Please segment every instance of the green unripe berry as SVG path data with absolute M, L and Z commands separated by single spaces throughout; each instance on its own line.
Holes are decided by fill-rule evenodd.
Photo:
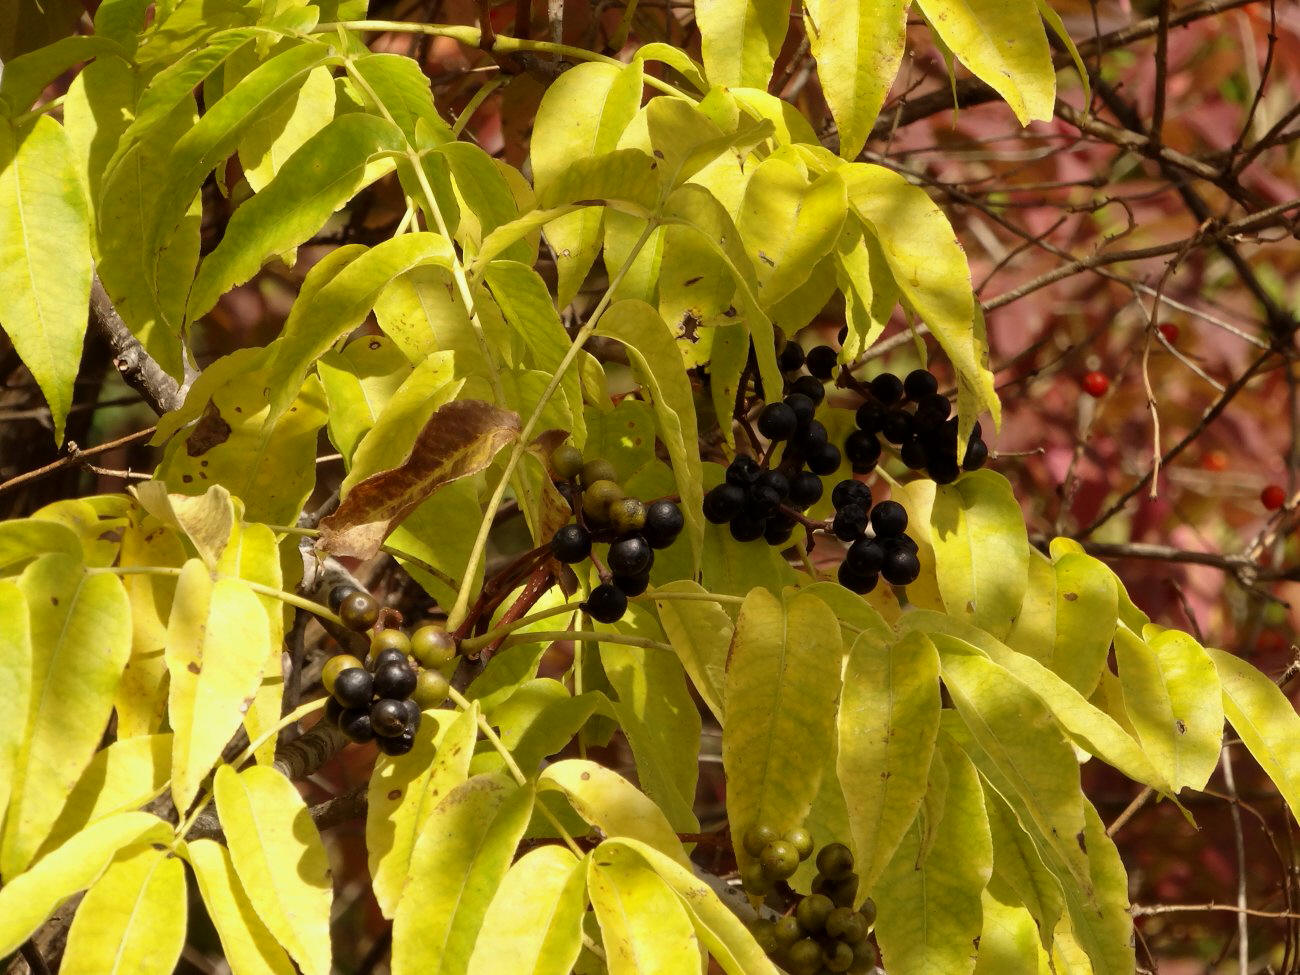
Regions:
M 836 907 L 827 918 L 825 930 L 828 936 L 840 939 L 848 944 L 855 944 L 867 936 L 869 926 L 864 916 L 848 907 Z
M 423 667 L 442 668 L 453 661 L 457 654 L 457 645 L 455 639 L 438 624 L 427 624 L 416 630 L 412 635 L 410 641 L 410 652 Z
M 854 858 L 848 847 L 841 843 L 831 843 L 823 847 L 817 854 L 816 863 L 817 871 L 831 881 L 851 872 L 854 866 Z
M 876 950 L 871 941 L 865 939 L 852 946 L 853 961 L 848 970 L 856 975 L 873 971 L 876 964 Z
M 827 886 L 824 892 L 829 896 L 836 906 L 851 907 L 856 899 L 859 883 L 859 876 L 855 873 L 850 873 L 844 876 L 827 882 Z
M 556 477 L 562 480 L 570 480 L 578 476 L 583 467 L 583 457 L 581 451 L 571 444 L 566 443 L 559 446 L 553 451 L 550 457 L 550 466 Z
M 760 862 L 765 873 L 775 880 L 783 880 L 793 875 L 798 868 L 799 860 L 798 854 L 794 846 L 784 840 L 776 840 L 765 847 L 760 856 Z
M 744 890 L 753 897 L 764 897 L 771 889 L 772 883 L 763 871 L 760 863 L 752 862 L 740 870 L 740 877 Z
M 644 527 L 646 520 L 646 505 L 636 498 L 625 497 L 611 504 L 608 510 L 608 520 L 615 531 L 622 535 L 638 532 Z
M 774 830 L 764 824 L 756 824 L 745 832 L 742 843 L 745 850 L 751 857 L 759 857 L 768 845 L 779 838 Z
M 834 941 L 825 947 L 822 954 L 822 964 L 830 971 L 834 973 L 842 973 L 847 971 L 854 962 L 854 954 L 852 948 L 847 944 L 841 941 Z
M 815 933 L 823 930 L 827 919 L 833 910 L 835 906 L 829 898 L 821 894 L 810 894 L 802 899 L 796 908 L 795 916 L 806 932 Z
M 777 919 L 774 925 L 774 935 L 779 947 L 786 948 L 793 944 L 804 936 L 804 930 L 794 915 L 786 915 Z
M 877 912 L 876 904 L 872 898 L 868 897 L 863 903 L 859 911 L 866 921 L 869 927 L 875 923 Z
M 783 839 L 794 847 L 801 862 L 807 859 L 812 853 L 814 849 L 814 843 L 813 838 L 807 829 L 800 827 L 789 831 Z
M 589 520 L 602 524 L 608 523 L 611 506 L 624 498 L 624 491 L 610 479 L 602 479 L 594 482 L 584 491 L 582 500 L 583 512 Z
M 590 489 L 597 482 L 603 480 L 617 482 L 617 471 L 609 461 L 602 459 L 593 459 L 583 464 L 580 471 L 580 483 L 584 490 Z
M 748 922 L 747 927 L 754 939 L 766 954 L 771 955 L 777 951 L 778 946 L 775 934 L 775 926 L 773 921 L 761 918 Z
M 331 657 L 325 664 L 321 673 L 322 683 L 327 693 L 332 694 L 334 690 L 335 681 L 339 673 L 345 670 L 364 667 L 362 661 L 351 655 L 341 654 Z
M 450 685 L 446 677 L 437 670 L 427 669 L 420 671 L 417 676 L 416 686 L 410 697 L 422 710 L 438 707 L 447 699 Z
M 822 948 L 817 942 L 810 938 L 805 938 L 794 943 L 787 949 L 785 967 L 794 975 L 815 975 L 822 963 Z
M 411 650 L 411 642 L 405 633 L 398 629 L 388 628 L 376 632 L 371 639 L 370 655 L 376 657 L 380 652 L 390 649 L 398 651 L 404 656 L 408 655 Z
M 379 606 L 376 600 L 368 593 L 358 590 L 345 597 L 339 606 L 338 614 L 344 626 L 356 632 L 363 632 L 371 628 L 377 621 L 379 613 Z

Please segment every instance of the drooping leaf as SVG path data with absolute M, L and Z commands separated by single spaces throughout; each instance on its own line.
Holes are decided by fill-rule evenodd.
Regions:
M 533 809 L 534 791 L 493 774 L 474 776 L 451 791 L 426 820 L 412 854 L 410 871 L 393 919 L 393 975 L 459 975 L 466 972 L 487 911 L 509 867 Z
M 201 839 L 186 843 L 185 854 L 193 870 L 204 905 L 220 938 L 223 953 L 233 975 L 292 975 L 296 970 L 283 948 L 262 922 L 241 883 L 228 850 L 214 840 Z
M 70 928 L 60 971 L 73 975 L 169 975 L 177 964 L 186 936 L 186 912 L 177 908 L 186 898 L 184 867 L 168 850 L 151 847 L 140 848 L 115 860 L 87 891 Z
M 15 717 L 22 729 L 20 747 L 15 757 L 10 804 L 0 856 L 0 873 L 10 879 L 27 866 L 50 830 L 64 802 L 92 758 L 109 718 L 114 694 L 130 649 L 130 606 L 119 578 L 110 574 L 90 574 L 76 559 L 57 553 L 44 556 L 29 565 L 18 581 L 29 610 L 31 658 L 30 696 L 26 705 Z
M 766 88 L 771 77 L 775 60 L 788 30 L 790 5 L 778 0 L 698 0 L 695 13 L 701 36 L 703 61 L 708 80 L 716 85 Z
M 451 402 L 437 410 L 422 429 L 403 465 L 374 475 L 355 485 L 337 510 L 322 521 L 321 548 L 333 554 L 347 554 L 366 559 L 374 555 L 394 525 L 445 484 L 486 469 L 496 454 L 519 435 L 519 416 L 480 401 L 464 400 Z
M 160 522 L 173 528 L 190 541 L 199 557 L 209 568 L 215 568 L 227 546 L 237 533 L 235 511 L 230 492 L 223 486 L 214 484 L 201 495 L 190 497 L 170 494 L 165 483 L 158 480 L 150 480 L 134 485 L 132 489 L 141 507 Z
M 660 623 L 697 691 L 721 724 L 724 718 L 726 663 L 734 628 L 730 618 L 718 603 L 703 598 L 687 600 L 657 597 L 655 601 Z M 656 587 L 654 594 L 669 597 L 678 593 L 707 598 L 705 590 L 693 581 L 683 580 Z
M 949 614 L 977 625 L 1000 639 L 1009 633 L 1021 608 L 1028 581 L 1029 548 L 1023 514 L 1007 479 L 990 470 L 979 470 L 962 476 L 954 484 L 937 487 L 930 518 L 930 540 L 934 550 L 939 588 Z
M 123 57 L 127 54 L 122 47 L 110 38 L 99 36 L 72 35 L 58 40 L 29 53 L 7 60 L 0 85 L 0 108 L 11 117 L 25 113 L 39 97 L 47 85 L 56 80 L 59 75 L 78 64 L 106 55 Z
M 562 791 L 579 814 L 606 837 L 630 837 L 641 841 L 688 867 L 690 862 L 676 834 L 657 805 L 618 773 L 593 762 L 581 759 L 569 759 L 550 765 L 539 778 L 539 788 L 556 787 Z
M 366 845 L 375 899 L 385 917 L 393 918 L 410 870 L 412 852 L 426 822 L 443 798 L 467 779 L 477 733 L 477 706 L 458 714 L 442 711 L 428 713 L 416 737 L 416 745 L 407 755 L 381 759 L 373 771 L 367 793 Z
M 948 773 L 941 816 L 928 850 L 922 850 L 922 823 L 913 822 L 872 893 L 877 905 L 876 935 L 881 948 L 882 962 L 890 971 L 910 975 L 959 975 L 974 969 L 979 936 L 983 926 L 981 894 L 991 875 L 993 852 L 981 786 L 974 766 L 949 739 L 938 749 Z
M 837 771 L 847 810 L 856 869 L 863 893 L 870 891 L 902 841 L 924 799 L 939 726 L 939 658 L 932 641 L 918 633 L 893 642 L 882 641 L 874 633 L 865 633 L 853 642 L 844 676 L 844 689 L 840 708 Z
M 678 897 L 649 865 L 633 850 L 615 845 L 602 844 L 587 858 L 587 889 L 600 929 L 609 975 L 693 975 L 700 971 L 700 949 L 693 926 Z
M 979 938 L 979 952 L 974 972 L 977 975 L 1041 975 L 1040 960 L 1045 964 L 1046 957 L 1038 941 L 1034 919 L 1025 907 L 1000 900 L 986 888 L 982 893 L 982 929 Z
M 35 121 L 18 127 L 0 124 L 0 324 L 39 386 L 51 410 L 55 441 L 62 445 L 65 419 L 72 402 L 74 381 L 79 370 L 91 283 L 91 265 L 88 204 L 73 159 L 71 146 L 62 127 L 47 115 L 39 115 Z
M 237 728 L 257 688 L 271 648 L 265 613 L 255 594 L 237 578 L 214 578 L 200 560 L 191 560 L 183 567 L 174 597 L 164 653 L 170 677 L 168 701 L 169 720 L 174 730 L 172 792 L 177 809 L 188 809 L 199 788 Z
M 577 959 L 582 945 L 582 921 L 586 906 L 586 866 L 562 845 L 544 845 L 525 854 L 507 872 L 485 916 L 484 927 L 492 936 L 478 939 L 468 967 L 469 975 L 495 975 L 501 971 L 524 975 L 568 975 Z
M 839 152 L 844 159 L 854 159 L 863 147 L 901 64 L 906 38 L 906 12 L 909 6 L 901 0 L 810 0 L 805 4 L 804 17 L 812 55 L 816 60 L 821 87 L 839 131 Z
M 841 647 L 838 623 L 828 606 L 816 597 L 798 592 L 784 601 L 759 588 L 747 595 L 739 616 L 727 671 L 726 714 L 722 752 L 727 781 L 728 818 L 742 868 L 751 859 L 739 841 L 750 827 L 764 823 L 781 835 L 801 824 L 818 790 L 823 769 L 813 758 L 829 754 L 835 734 L 835 712 L 841 684 Z
M 1214 663 L 1221 683 L 1225 716 L 1246 746 L 1276 786 L 1294 815 L 1300 814 L 1300 754 L 1293 746 L 1300 732 L 1300 719 L 1291 703 L 1273 681 L 1246 662 L 1225 651 L 1211 648 L 1207 651 Z
M 217 769 L 214 787 L 217 810 L 227 837 L 232 862 L 241 884 L 259 918 L 307 975 L 327 975 L 330 969 L 329 919 L 332 889 L 328 859 L 310 813 L 294 785 L 276 769 L 258 765 L 239 773 L 226 764 Z
M 1123 627 L 1115 632 L 1115 652 L 1126 712 L 1146 752 L 1176 792 L 1186 786 L 1197 790 L 1203 788 L 1219 762 L 1224 716 L 1222 693 L 1212 658 L 1191 636 L 1172 629 L 1154 633 L 1155 627 L 1148 627 L 1145 640 Z
M 1046 867 L 1029 834 L 1023 829 L 1008 805 L 997 793 L 990 789 L 985 791 L 986 809 L 990 826 L 994 851 L 992 887 L 1009 889 L 1031 914 L 1037 923 L 1040 943 L 1049 948 L 1064 910 L 1064 902 L 1060 882 Z
M 246 131 L 238 151 L 244 178 L 256 194 L 262 192 L 293 154 L 333 120 L 337 99 L 336 85 L 330 67 L 322 66 L 311 70 L 296 95 L 256 122 Z
M 125 812 L 106 818 L 78 833 L 25 872 L 5 876 L 5 885 L 0 888 L 0 956 L 9 955 L 67 898 L 91 885 L 118 852 L 132 846 L 158 842 L 167 843 L 172 837 L 172 826 L 152 814 L 141 812 Z

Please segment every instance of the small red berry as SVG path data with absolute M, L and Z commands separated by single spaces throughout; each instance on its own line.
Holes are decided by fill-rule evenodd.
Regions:
M 1205 470 L 1215 472 L 1221 472 L 1227 469 L 1228 465 L 1228 456 L 1223 450 L 1214 449 L 1207 452 L 1202 459 L 1202 466 Z
M 1110 379 L 1103 373 L 1094 370 L 1087 373 L 1082 379 L 1082 387 L 1087 394 L 1095 398 L 1100 398 L 1109 390 Z
M 1171 323 L 1161 323 L 1158 327 L 1161 334 L 1169 345 L 1176 345 L 1180 332 L 1179 327 L 1175 324 Z
M 1283 507 L 1286 501 L 1286 495 L 1285 491 L 1281 486 L 1274 484 L 1270 484 L 1263 489 L 1260 495 L 1261 502 L 1266 509 L 1271 511 L 1275 511 Z

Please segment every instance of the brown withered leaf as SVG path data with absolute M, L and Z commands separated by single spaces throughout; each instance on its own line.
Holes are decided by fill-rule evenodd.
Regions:
M 485 469 L 500 450 L 520 435 L 519 415 L 477 400 L 452 401 L 436 411 L 423 427 L 406 459 L 397 467 L 371 476 L 356 484 L 337 510 L 321 521 L 322 534 L 317 547 L 328 553 L 367 559 L 378 553 L 383 540 L 408 514 L 443 485 Z

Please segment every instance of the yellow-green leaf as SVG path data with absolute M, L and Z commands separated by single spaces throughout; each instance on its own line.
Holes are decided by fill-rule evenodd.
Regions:
M 28 605 L 31 646 L 31 680 L 28 704 L 13 717 L 22 727 L 20 746 L 14 762 L 11 797 L 0 858 L 0 874 L 9 879 L 26 867 L 50 830 L 64 802 L 92 758 L 110 716 L 113 699 L 130 649 L 130 606 L 120 579 L 113 574 L 90 574 L 77 559 L 58 553 L 43 556 L 28 566 L 18 581 Z
M 651 867 L 631 849 L 611 844 L 601 844 L 587 859 L 587 888 L 600 929 L 609 975 L 696 975 L 701 969 L 700 948 L 691 921 L 676 895 Z
M 1162 771 L 1175 792 L 1185 787 L 1203 789 L 1219 760 L 1224 718 L 1222 695 L 1214 663 L 1204 648 L 1190 636 L 1175 630 L 1151 632 L 1157 628 L 1148 626 L 1145 641 L 1123 627 L 1115 633 L 1115 652 L 1126 712 L 1146 752 L 1158 770 Z
M 994 851 L 992 887 L 1010 890 L 1036 921 L 1040 944 L 1049 947 L 1064 910 L 1064 902 L 1060 883 L 1046 867 L 1031 838 L 1022 827 L 1005 801 L 991 789 L 984 792 Z
M 143 509 L 163 523 L 175 529 L 190 541 L 199 557 L 210 567 L 215 568 L 224 550 L 236 532 L 236 516 L 230 493 L 224 486 L 213 484 L 201 495 L 189 497 L 177 494 L 170 494 L 165 483 L 158 480 L 148 480 L 135 485 L 132 490 Z
M 941 817 L 927 851 L 922 848 L 923 825 L 918 821 L 913 823 L 872 891 L 878 911 L 875 931 L 886 970 L 904 975 L 960 975 L 974 969 L 979 936 L 983 926 L 981 894 L 992 872 L 993 850 L 980 782 L 974 767 L 951 740 L 945 740 L 938 751 L 948 771 Z
M 1028 583 L 1029 546 L 1022 512 L 1006 477 L 986 469 L 964 475 L 951 485 L 938 486 L 930 518 L 930 540 L 934 550 L 939 587 L 945 606 L 951 615 L 974 624 L 1001 639 L 1009 633 L 1020 611 Z
M 727 710 L 722 749 L 729 822 L 742 867 L 751 860 L 739 842 L 749 828 L 762 823 L 782 834 L 802 824 L 818 791 L 823 768 L 821 758 L 831 752 L 835 735 L 836 702 L 840 692 L 842 652 L 838 621 L 827 605 L 815 596 L 796 592 L 783 602 L 764 589 L 756 589 L 746 597 L 738 620 L 726 681 Z
M 425 824 L 439 803 L 456 787 L 467 780 L 477 734 L 478 704 L 459 714 L 445 711 L 427 712 L 413 748 L 407 755 L 379 759 L 371 776 L 367 794 L 366 845 L 374 895 L 384 917 L 393 918 L 410 870 L 412 852 Z
M 920 808 L 924 799 L 939 726 L 939 657 L 931 640 L 916 632 L 896 641 L 882 641 L 876 633 L 864 633 L 852 644 L 845 673 L 839 720 L 837 771 L 847 809 L 856 871 L 861 879 L 860 891 L 865 897 L 890 860 Z
M 983 925 L 979 939 L 979 953 L 974 975 L 1040 975 L 1040 958 L 1045 963 L 1046 956 L 1039 942 L 1034 919 L 1025 907 L 1000 900 L 986 888 L 982 893 L 982 907 Z
M 1294 746 L 1300 739 L 1300 717 L 1288 699 L 1272 680 L 1245 661 L 1225 651 L 1211 648 L 1208 652 L 1216 667 L 1221 686 L 1225 716 L 1253 756 L 1276 786 L 1294 815 L 1300 816 L 1300 750 Z
M 149 813 L 125 812 L 106 818 L 75 835 L 24 873 L 6 877 L 6 883 L 0 889 L 0 957 L 11 953 L 67 898 L 92 884 L 119 851 L 132 845 L 171 841 L 172 826 Z
M 321 66 L 310 71 L 301 88 L 293 97 L 252 124 L 241 141 L 238 152 L 244 177 L 255 193 L 260 193 L 273 179 L 297 150 L 333 120 L 337 98 L 336 84 L 329 67 Z
M 492 934 L 477 941 L 469 964 L 468 975 L 569 975 L 582 948 L 582 923 L 586 905 L 586 865 L 561 845 L 544 845 L 524 855 L 508 870 L 485 916 L 484 928 Z
M 362 437 L 373 427 L 382 410 L 411 371 L 410 363 L 395 341 L 386 336 L 366 335 L 354 340 L 338 352 L 326 352 L 317 363 L 317 369 L 329 408 L 329 433 L 331 441 L 343 456 L 345 466 L 350 468 L 354 452 Z
M 844 159 L 853 159 L 862 149 L 899 69 L 906 41 L 906 12 L 909 5 L 901 0 L 808 0 L 804 6 L 805 28 L 817 66 L 821 88 L 839 132 L 839 152 Z
M 328 975 L 331 963 L 329 923 L 332 888 L 329 866 L 322 842 L 306 806 L 294 785 L 273 767 L 255 766 L 241 773 L 224 764 L 217 769 L 214 790 L 218 814 L 222 822 L 237 875 L 257 915 L 306 975 Z
M 679 593 L 702 598 L 692 599 L 657 598 L 655 602 L 661 626 L 696 689 L 719 722 L 723 722 L 725 701 L 726 663 L 734 630 L 731 619 L 719 604 L 707 598 L 708 594 L 699 584 L 689 580 L 680 580 L 655 588 L 653 595 L 667 597 Z
M 1030 120 L 1051 120 L 1055 98 L 1055 71 L 1037 0 L 917 0 L 927 20 L 949 49 L 977 76 L 1002 95 L 1023 126 Z
M 0 570 L 5 570 L 43 554 L 54 552 L 62 552 L 74 557 L 82 556 L 82 548 L 76 532 L 57 522 L 33 518 L 7 520 L 0 523 Z
M 563 791 L 576 811 L 606 837 L 633 837 L 690 867 L 690 861 L 669 822 L 656 804 L 618 773 L 593 762 L 581 759 L 568 759 L 549 766 L 539 778 L 539 788 L 553 786 Z
M 237 728 L 258 687 L 271 648 L 265 611 L 254 593 L 239 579 L 224 577 L 214 582 L 208 568 L 199 560 L 189 560 L 182 570 L 174 597 L 165 650 L 170 680 L 168 700 L 169 720 L 174 730 L 172 795 L 178 809 L 188 809 L 199 788 Z
M 170 851 L 150 846 L 117 858 L 90 888 L 81 903 L 70 928 L 60 972 L 69 975 L 170 975 L 179 959 L 186 935 L 186 911 L 180 909 L 186 898 L 184 866 Z
M 238 878 L 229 851 L 214 840 L 200 839 L 186 844 L 185 853 L 192 867 L 202 899 L 220 939 L 225 959 L 233 975 L 293 975 L 296 969 L 283 948 L 263 923 Z
M 91 282 L 88 203 L 72 157 L 72 150 L 63 128 L 48 115 L 40 115 L 34 122 L 20 126 L 0 125 L 0 324 L 40 387 L 51 410 L 56 443 L 63 442 L 64 422 L 72 402 L 73 386 L 80 364 Z
M 466 971 L 488 908 L 512 860 L 529 821 L 535 799 L 533 788 L 522 788 L 501 776 L 488 774 L 471 777 L 447 795 L 425 822 L 412 854 L 410 871 L 393 919 L 393 975 L 460 975 Z
M 13 580 L 0 580 L 0 685 L 8 689 L 7 697 L 17 714 L 26 714 L 29 707 L 33 660 L 28 607 L 22 590 Z M 8 809 L 16 764 L 22 749 L 22 738 L 26 728 L 22 722 L 10 720 L 0 726 L 0 810 Z
M 694 13 L 701 36 L 703 62 L 708 79 L 714 85 L 766 88 L 771 77 L 775 60 L 788 30 L 790 7 L 788 0 L 697 0 Z

